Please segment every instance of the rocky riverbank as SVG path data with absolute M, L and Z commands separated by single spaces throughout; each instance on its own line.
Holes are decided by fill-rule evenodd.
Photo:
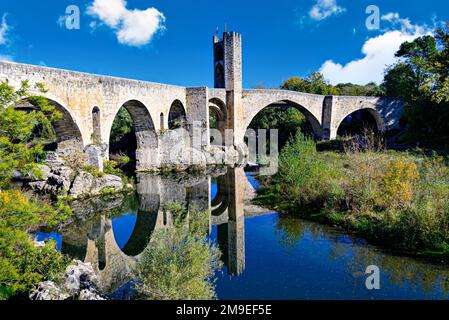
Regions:
M 70 166 L 55 153 L 49 151 L 45 164 L 39 165 L 41 175 L 28 175 L 23 177 L 19 175 L 15 178 L 23 184 L 24 189 L 39 196 L 50 196 L 54 197 L 63 196 L 67 196 L 74 199 L 86 197 L 91 197 L 100 195 L 105 192 L 117 192 L 133 188 L 133 186 L 127 183 L 120 177 L 116 175 L 100 173 L 87 166 L 74 167 Z
M 107 297 L 101 294 L 97 287 L 97 277 L 90 263 L 84 263 L 75 259 L 68 267 L 59 281 L 46 281 L 41 283 L 34 289 L 30 292 L 29 297 L 32 300 L 107 300 Z

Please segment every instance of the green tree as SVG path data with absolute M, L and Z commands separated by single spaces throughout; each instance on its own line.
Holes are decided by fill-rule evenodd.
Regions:
M 29 92 L 30 87 L 27 81 L 22 82 L 21 87 L 16 90 L 6 81 L 0 82 L 0 188 L 8 188 L 14 172 L 17 170 L 23 174 L 32 173 L 36 175 L 40 175 L 37 165 L 44 159 L 45 155 L 43 151 L 44 147 L 44 141 L 55 140 L 55 133 L 52 125 L 62 116 L 43 96 L 32 96 Z M 34 109 L 28 113 L 16 108 L 21 105 L 31 105 Z M 37 89 L 43 93 L 46 92 L 42 85 L 36 85 Z
M 43 247 L 36 247 L 33 239 L 29 234 L 43 226 L 54 226 L 71 214 L 71 210 L 66 206 L 57 202 L 54 207 L 36 200 L 30 200 L 20 191 L 2 190 L 0 194 L 0 297 L 4 299 L 18 292 L 25 292 L 41 281 L 52 280 L 66 267 L 68 262 L 54 247 L 55 243 L 48 243 Z M 38 177 L 41 173 L 37 165 L 46 157 L 43 151 L 45 141 L 54 140 L 56 136 L 52 126 L 62 116 L 43 96 L 34 96 L 29 93 L 30 87 L 27 81 L 23 81 L 19 89 L 13 88 L 6 80 L 0 83 L 0 188 L 8 190 L 15 169 L 24 174 L 32 173 Z M 46 92 L 43 85 L 39 84 L 35 88 L 42 93 Z M 21 106 L 25 106 L 28 111 L 21 110 Z
M 400 61 L 387 69 L 382 86 L 387 96 L 398 96 L 403 98 L 405 107 L 404 118 L 407 130 L 404 137 L 407 142 L 420 143 L 426 146 L 440 148 L 449 145 L 449 93 L 449 25 L 444 28 L 436 30 L 435 36 L 428 35 L 418 38 L 413 41 L 403 43 L 396 54 Z
M 337 95 L 350 96 L 380 96 L 384 95 L 384 92 L 383 92 L 381 87 L 376 84 L 377 83 L 372 82 L 365 85 L 357 85 L 350 83 L 339 84 L 335 86 L 336 91 Z
M 445 27 L 437 30 L 435 37 L 437 42 L 437 46 L 441 49 L 435 57 L 431 61 L 430 71 L 432 75 L 431 80 L 424 85 L 424 89 L 430 91 L 433 101 L 438 103 L 449 102 L 449 22 Z
M 318 72 L 314 72 L 305 78 L 294 77 L 286 80 L 281 87 L 282 89 L 301 92 L 317 94 L 326 95 L 331 95 L 336 94 L 336 90 L 332 85 L 327 82 L 322 74 Z

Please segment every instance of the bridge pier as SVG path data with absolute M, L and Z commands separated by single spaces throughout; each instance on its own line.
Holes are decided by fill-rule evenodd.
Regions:
M 104 161 L 108 159 L 108 155 L 109 147 L 107 144 L 103 144 L 99 145 L 90 145 L 86 147 L 84 151 L 87 156 L 87 158 L 88 164 L 96 169 L 100 172 L 103 172 L 104 166 Z
M 335 139 L 336 137 L 336 132 L 333 132 L 332 128 L 331 127 L 332 122 L 333 104 L 333 96 L 326 96 L 323 101 L 322 120 L 322 135 L 321 140 L 326 140 L 324 141 Z

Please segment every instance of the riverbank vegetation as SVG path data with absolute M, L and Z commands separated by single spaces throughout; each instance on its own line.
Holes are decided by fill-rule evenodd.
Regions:
M 69 260 L 55 250 L 55 243 L 50 241 L 44 244 L 37 244 L 31 234 L 41 227 L 52 227 L 67 218 L 72 213 L 69 207 L 60 202 L 52 204 L 36 199 L 31 199 L 21 191 L 15 189 L 13 182 L 15 175 L 25 176 L 29 175 L 38 176 L 42 174 L 39 167 L 45 157 L 44 145 L 53 141 L 55 136 L 52 124 L 60 118 L 60 113 L 42 97 L 30 95 L 28 82 L 24 81 L 19 89 L 15 90 L 8 82 L 0 82 L 0 300 L 15 294 L 26 292 L 39 282 L 54 279 L 66 266 Z M 43 93 L 46 89 L 41 85 L 37 85 L 36 89 Z M 26 108 L 27 112 L 21 111 L 20 107 Z
M 152 241 L 142 254 L 142 259 L 138 264 L 136 272 L 138 297 L 153 300 L 208 300 L 216 298 L 214 277 L 217 271 L 221 269 L 220 254 L 219 248 L 206 238 L 208 230 L 209 212 L 193 208 L 189 211 L 179 203 L 174 202 L 167 205 L 164 209 L 170 213 L 173 220 L 173 227 L 156 231 L 152 235 Z
M 394 248 L 418 254 L 449 256 L 449 176 L 448 159 L 436 154 L 446 154 L 449 143 L 449 25 L 435 32 L 434 36 L 429 35 L 402 44 L 396 55 L 399 59 L 396 64 L 387 68 L 383 85 L 356 86 L 349 84 L 333 86 L 317 73 L 304 79 L 294 77 L 284 82 L 283 88 L 322 94 L 356 94 L 398 96 L 404 99 L 403 129 L 393 143 L 406 145 L 406 153 L 386 149 L 384 138 L 371 132 L 360 132 L 356 137 L 340 137 L 338 150 L 332 150 L 336 143 L 324 144 L 308 137 L 308 132 L 299 130 L 282 149 L 278 174 L 265 183 L 265 187 L 260 193 L 257 201 L 275 207 L 280 210 L 338 226 Z M 417 145 L 427 148 L 425 153 L 417 149 Z
M 65 220 L 71 214 L 71 210 L 64 205 L 60 204 L 56 208 L 42 202 L 28 199 L 21 191 L 0 191 L 0 299 L 19 293 L 25 293 L 39 283 L 43 281 L 54 280 L 64 271 L 70 261 L 55 249 L 56 242 L 50 241 L 46 243 L 37 243 L 30 234 L 43 226 L 50 228 Z
M 426 254 L 449 255 L 449 169 L 444 158 L 435 155 L 430 157 L 417 153 L 399 152 L 384 150 L 371 140 L 368 147 L 361 148 L 357 145 L 348 144 L 344 153 L 328 152 L 318 152 L 315 141 L 299 133 L 290 141 L 283 150 L 280 157 L 279 172 L 259 194 L 257 202 L 270 205 L 283 212 L 298 214 L 311 219 L 339 226 L 376 241 L 401 250 Z

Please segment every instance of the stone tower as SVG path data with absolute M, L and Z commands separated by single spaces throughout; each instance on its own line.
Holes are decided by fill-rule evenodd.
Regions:
M 235 90 L 242 90 L 242 41 L 241 34 L 234 32 L 230 32 L 224 31 L 222 39 L 219 38 L 218 33 L 213 37 L 214 61 L 214 88 L 223 88 L 228 91 Z
M 234 130 L 234 138 L 233 144 L 236 146 L 243 143 L 244 130 L 242 130 L 243 118 L 242 93 L 242 38 L 240 33 L 234 32 L 229 32 L 225 30 L 221 40 L 219 37 L 218 32 L 213 38 L 214 68 L 214 88 L 226 89 L 226 105 L 227 109 L 226 122 L 226 129 L 230 129 Z

